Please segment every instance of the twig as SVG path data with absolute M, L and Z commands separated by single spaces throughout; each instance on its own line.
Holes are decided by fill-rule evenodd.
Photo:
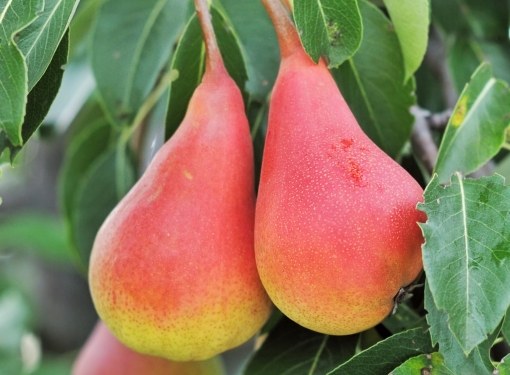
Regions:
M 478 178 L 485 176 L 493 175 L 496 167 L 495 161 L 491 160 L 477 170 L 467 175 L 469 176 L 467 177 Z
M 416 155 L 429 173 L 432 173 L 437 159 L 438 148 L 434 141 L 430 127 L 427 119 L 431 117 L 430 112 L 415 106 L 411 108 L 411 111 L 415 117 L 415 124 L 414 122 L 411 138 L 411 145 Z
M 447 110 L 439 113 L 433 113 L 416 106 L 411 108 L 411 112 L 415 117 L 411 138 L 411 144 L 415 154 L 429 173 L 432 173 L 437 159 L 438 151 L 438 147 L 434 141 L 433 134 L 433 130 L 444 130 L 448 122 L 451 115 L 451 110 Z M 476 178 L 493 174 L 495 169 L 496 164 L 491 160 L 474 172 L 468 175 L 469 177 Z
M 458 98 L 458 94 L 453 82 L 453 78 L 449 70 L 447 63 L 445 47 L 440 35 L 436 29 L 433 26 L 430 31 L 429 45 L 428 46 L 424 62 L 436 76 L 441 86 L 445 108 L 453 108 L 455 105 Z
M 431 129 L 437 130 L 441 130 L 441 131 L 445 129 L 451 116 L 452 112 L 452 110 L 448 109 L 447 110 L 437 113 L 429 113 L 426 119 L 428 124 Z

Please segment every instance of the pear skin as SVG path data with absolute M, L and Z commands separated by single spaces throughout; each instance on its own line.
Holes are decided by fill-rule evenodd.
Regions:
M 180 361 L 203 360 L 244 343 L 260 329 L 270 314 L 271 304 L 258 277 L 254 254 L 254 214 L 255 206 L 253 149 L 241 92 L 225 70 L 214 36 L 206 1 L 196 0 L 198 12 L 206 39 L 206 70 L 201 83 L 192 96 L 185 118 L 176 132 L 161 148 L 142 177 L 109 215 L 97 234 L 91 255 L 89 279 L 93 300 L 100 317 L 121 342 L 139 352 Z
M 128 348 L 118 341 L 109 331 L 104 324 L 98 323 L 91 335 L 80 352 L 73 367 L 72 375 L 224 375 L 223 366 L 219 357 L 215 357 L 206 361 L 192 362 L 173 362 L 162 358 L 145 355 L 136 352 Z
M 279 0 L 263 0 L 277 31 L 282 57 L 280 69 L 271 97 L 267 133 L 256 209 L 255 232 L 256 262 L 263 285 L 274 303 L 284 314 L 299 324 L 312 330 L 331 335 L 345 335 L 363 331 L 381 322 L 392 310 L 397 292 L 417 278 L 422 268 L 421 252 L 422 236 L 418 223 L 424 221 L 424 214 L 415 208 L 422 199 L 422 188 L 406 171 L 373 143 L 361 129 L 341 94 L 324 61 L 315 64 L 302 48 L 296 31 Z

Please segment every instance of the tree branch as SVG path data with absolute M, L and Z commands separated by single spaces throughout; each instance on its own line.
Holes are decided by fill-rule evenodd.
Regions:
M 430 112 L 422 109 L 416 106 L 411 107 L 411 112 L 415 117 L 415 121 L 413 127 L 411 138 L 411 144 L 415 154 L 429 173 L 431 174 L 434 168 L 437 158 L 438 148 L 433 138 L 431 128 L 427 120 L 431 118 Z
M 433 130 L 444 130 L 448 122 L 452 112 L 448 110 L 438 113 L 432 113 L 419 107 L 415 106 L 411 108 L 411 113 L 414 115 L 415 119 L 411 136 L 411 144 L 415 154 L 422 164 L 430 174 L 433 172 L 437 158 L 438 152 L 438 147 L 434 141 Z M 469 177 L 476 178 L 493 174 L 495 167 L 495 162 L 491 160 L 477 170 L 468 175 Z
M 431 27 L 430 32 L 429 44 L 425 56 L 424 62 L 430 69 L 437 78 L 440 84 L 443 96 L 443 100 L 446 108 L 453 108 L 457 102 L 458 94 L 453 82 L 453 78 L 447 64 L 446 52 L 444 44 L 437 30 L 433 27 Z

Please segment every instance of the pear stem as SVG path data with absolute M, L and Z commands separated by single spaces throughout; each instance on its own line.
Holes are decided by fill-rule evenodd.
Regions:
M 178 75 L 176 71 L 168 69 L 163 75 L 159 81 L 155 88 L 147 98 L 137 113 L 130 127 L 126 129 L 123 133 L 126 140 L 126 143 L 132 135 L 149 114 L 158 102 L 162 96 L 169 87 L 172 82 L 178 78 Z
M 293 23 L 286 8 L 282 3 L 281 0 L 261 0 L 268 13 L 272 21 L 276 31 L 280 48 L 281 57 L 287 57 L 297 50 L 302 48 L 299 36 Z M 286 3 L 288 7 L 290 3 Z
M 212 23 L 211 14 L 209 10 L 208 1 L 206 0 L 195 0 L 195 7 L 197 12 L 197 16 L 200 23 L 206 47 L 206 71 L 214 72 L 225 71 L 224 65 L 220 50 L 218 46 L 217 41 Z
M 282 0 L 283 2 L 283 4 L 287 9 L 291 14 L 293 10 L 293 5 L 291 1 L 292 0 Z

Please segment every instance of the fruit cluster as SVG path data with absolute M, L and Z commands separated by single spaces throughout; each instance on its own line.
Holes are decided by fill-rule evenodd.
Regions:
M 365 330 L 379 323 L 392 311 L 395 297 L 401 288 L 411 283 L 420 273 L 422 234 L 417 223 L 425 219 L 415 206 L 422 199 L 422 189 L 407 172 L 375 145 L 362 131 L 331 76 L 324 61 L 315 64 L 305 52 L 287 10 L 279 0 L 263 0 L 277 32 L 282 61 L 271 99 L 267 132 L 258 195 L 255 199 L 253 150 L 242 95 L 225 68 L 215 37 L 206 0 L 194 0 L 206 43 L 206 67 L 204 75 L 191 100 L 185 118 L 177 131 L 159 151 L 142 177 L 111 213 L 98 232 L 91 256 L 89 278 L 93 301 L 103 322 L 118 340 L 135 351 L 125 348 L 100 324 L 92 339 L 105 346 L 110 345 L 113 355 L 148 364 L 148 368 L 161 357 L 171 361 L 202 361 L 244 343 L 259 331 L 270 315 L 272 303 L 291 319 L 309 329 L 332 335 L 345 335 Z M 87 348 L 75 368 L 75 375 L 100 374 L 100 370 L 86 370 L 94 349 Z

